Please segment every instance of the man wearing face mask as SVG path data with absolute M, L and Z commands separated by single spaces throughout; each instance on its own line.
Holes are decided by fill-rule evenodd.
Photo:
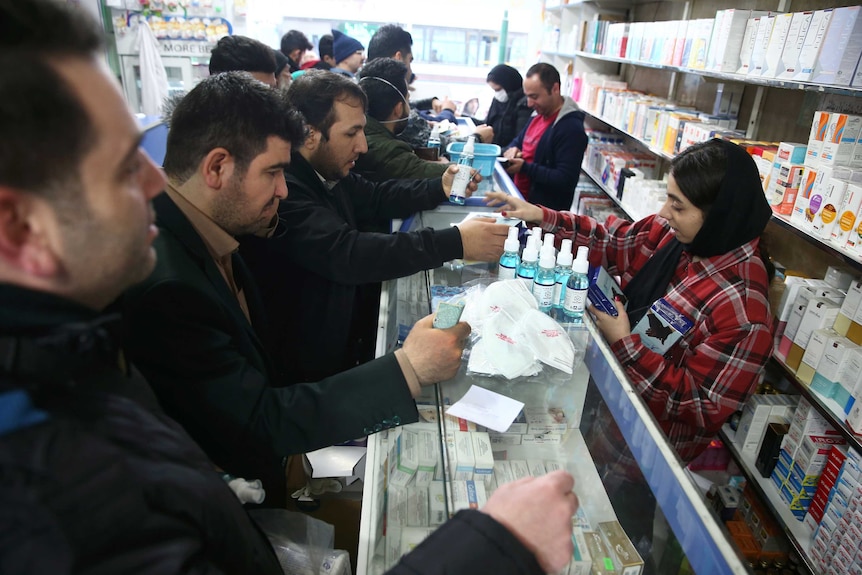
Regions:
M 360 156 L 353 171 L 372 181 L 379 181 L 401 178 L 440 178 L 446 170 L 449 163 L 423 160 L 414 154 L 411 146 L 396 137 L 407 128 L 410 108 L 407 98 L 408 91 L 406 82 L 407 66 L 400 61 L 390 58 L 378 58 L 366 64 L 360 75 L 359 85 L 368 97 L 367 122 L 364 129 L 368 151 Z
M 439 267 L 446 261 L 460 258 L 491 262 L 500 258 L 509 227 L 483 218 L 476 218 L 444 230 L 422 229 L 407 233 L 378 233 L 373 231 L 381 219 L 404 218 L 420 210 L 429 210 L 446 201 L 457 169 L 452 165 L 438 178 L 372 182 L 352 172 L 356 159 L 368 150 L 364 130 L 368 98 L 359 85 L 342 76 L 311 69 L 292 83 L 287 95 L 290 104 L 303 114 L 309 130 L 303 146 L 293 150 L 286 176 L 289 194 L 279 205 L 279 222 L 273 237 L 267 240 L 253 237 L 240 239 L 240 251 L 257 282 L 267 312 L 273 348 L 272 353 L 293 381 L 314 381 L 371 360 L 374 355 L 380 282 Z M 478 173 L 467 189 L 475 191 Z

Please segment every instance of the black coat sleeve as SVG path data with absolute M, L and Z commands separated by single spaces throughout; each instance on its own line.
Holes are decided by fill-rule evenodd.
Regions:
M 181 422 L 193 435 L 205 433 L 209 445 L 241 448 L 244 439 L 264 441 L 277 453 L 283 455 L 302 453 L 364 435 L 391 422 L 409 423 L 418 420 L 416 408 L 396 358 L 391 354 L 319 382 L 278 387 L 248 358 L 249 350 L 241 348 L 241 337 L 232 318 L 227 317 L 222 304 L 183 282 L 168 280 L 152 285 L 137 297 L 133 308 L 127 315 L 131 332 L 135 363 L 153 386 L 168 412 L 183 413 Z
M 400 232 L 389 234 L 360 231 L 364 222 L 381 218 L 405 217 L 418 210 L 429 209 L 439 204 L 439 199 L 426 200 L 424 205 L 409 197 L 416 185 L 411 186 L 409 181 L 389 181 L 374 185 L 364 185 L 340 193 L 348 194 L 354 208 L 358 229 L 307 191 L 298 190 L 283 203 L 279 212 L 280 218 L 288 231 L 284 237 L 275 240 L 266 248 L 275 261 L 281 261 L 280 255 L 284 255 L 289 261 L 337 283 L 348 285 L 359 285 L 402 277 L 427 269 L 438 267 L 446 261 L 462 257 L 463 253 L 460 232 L 454 227 L 442 230 L 427 228 L 405 233 Z
M 488 515 L 479 511 L 472 510 L 460 512 L 434 532 L 409 554 L 405 555 L 397 565 L 388 571 L 385 575 L 471 575 L 481 573 L 500 575 L 540 575 L 544 573 L 533 554 L 508 530 Z

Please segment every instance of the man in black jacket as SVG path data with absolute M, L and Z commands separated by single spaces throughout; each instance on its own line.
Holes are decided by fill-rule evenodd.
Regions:
M 100 61 L 100 36 L 93 23 L 74 8 L 50 0 L 0 0 L 0 301 L 0 474 L 5 479 L 0 499 L 0 572 L 21 575 L 49 573 L 122 573 L 126 574 L 225 573 L 282 574 L 283 570 L 265 536 L 255 526 L 208 459 L 180 427 L 162 412 L 143 378 L 127 365 L 114 334 L 117 320 L 99 312 L 125 288 L 154 268 L 153 239 L 156 233 L 148 203 L 163 187 L 164 178 L 139 147 L 140 135 L 107 68 Z M 404 559 L 390 574 L 463 573 L 535 574 L 559 570 L 571 557 L 570 521 L 577 504 L 570 475 L 560 472 L 501 487 L 482 511 L 461 512 Z
M 261 479 L 267 492 L 267 505 L 281 506 L 286 500 L 283 457 L 303 453 L 419 419 L 413 399 L 424 385 L 451 378 L 459 367 L 462 344 L 470 330 L 465 322 L 449 330 L 431 329 L 429 317 L 419 322 L 403 348 L 352 371 L 311 384 L 285 386 L 286 376 L 272 365 L 267 351 L 267 313 L 237 251 L 239 235 L 270 235 L 279 203 L 287 194 L 283 171 L 291 161 L 291 149 L 305 135 L 298 115 L 288 107 L 284 92 L 271 89 L 241 73 L 233 72 L 206 78 L 185 96 L 171 114 L 164 168 L 169 180 L 166 193 L 154 201 L 160 234 L 155 243 L 159 261 L 148 279 L 129 290 L 123 301 L 129 332 L 127 347 L 130 356 L 149 381 L 167 413 L 181 423 L 218 466 L 245 477 Z M 285 261 L 272 264 L 289 270 Z
M 350 172 L 358 156 L 368 150 L 364 133 L 367 98 L 359 86 L 339 76 L 311 70 L 293 82 L 287 96 L 293 106 L 301 112 L 309 126 L 309 137 L 293 152 L 286 178 L 290 193 L 279 207 L 279 228 L 272 239 L 243 238 L 240 249 L 259 286 L 272 328 L 274 355 L 290 368 L 293 381 L 314 381 L 373 359 L 380 282 L 441 266 L 444 262 L 459 258 L 495 262 L 501 254 L 508 227 L 478 218 L 445 230 L 422 229 L 411 233 L 374 233 L 381 219 L 404 218 L 418 211 L 432 209 L 447 199 L 457 166 L 450 166 L 440 179 L 370 181 Z

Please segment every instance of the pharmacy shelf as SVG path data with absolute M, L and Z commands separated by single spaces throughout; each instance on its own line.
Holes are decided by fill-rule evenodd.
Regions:
M 834 257 L 840 259 L 855 269 L 862 271 L 862 257 L 835 246 L 814 236 L 787 217 L 772 213 L 772 221 L 781 227 L 788 230 L 808 242 Z M 584 110 L 585 114 L 594 119 L 627 136 L 652 153 L 666 160 L 672 160 L 674 156 L 654 147 L 649 143 L 625 130 L 621 127 L 596 114 Z
M 624 128 L 615 123 L 608 120 L 601 116 L 583 109 L 584 113 L 597 120 L 618 131 L 632 139 L 638 142 L 639 145 L 648 149 L 653 154 L 667 160 L 672 160 L 675 156 L 655 147 L 641 138 L 629 132 Z
M 673 66 L 633 60 L 617 57 L 580 51 L 576 51 L 570 54 L 556 54 L 561 56 L 578 57 L 663 70 L 693 74 L 728 82 L 734 82 L 785 89 L 803 90 L 857 96 L 862 95 L 862 87 L 853 87 L 832 85 L 798 81 L 780 80 L 740 74 L 719 72 L 678 66 Z
M 809 556 L 812 536 L 805 525 L 792 514 L 776 489 L 770 478 L 763 478 L 755 466 L 755 459 L 754 455 L 740 451 L 734 442 L 735 432 L 726 423 L 722 428 L 719 435 L 734 459 L 748 479 L 748 483 L 766 504 L 771 513 L 780 521 L 792 545 L 801 558 L 808 571 L 813 574 L 818 572 Z
M 582 172 L 590 178 L 596 186 L 600 188 L 617 206 L 630 220 L 637 221 L 641 218 L 634 213 L 630 211 L 630 208 L 623 204 L 618 198 L 615 190 L 614 190 L 602 182 L 600 177 L 590 172 L 582 166 Z
M 774 352 L 773 360 L 784 372 L 788 379 L 799 391 L 832 426 L 841 433 L 851 447 L 858 452 L 862 452 L 862 436 L 857 435 L 845 424 L 845 414 L 842 407 L 831 398 L 826 398 L 798 379 L 792 369 L 779 357 Z
M 784 216 L 773 214 L 772 221 L 781 227 L 790 231 L 832 256 L 840 259 L 855 269 L 862 270 L 862 260 L 859 256 L 813 236 L 809 232 L 802 228 L 795 222 Z

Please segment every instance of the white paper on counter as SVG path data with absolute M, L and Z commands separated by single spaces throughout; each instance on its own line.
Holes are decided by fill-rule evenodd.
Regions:
M 478 386 L 472 385 L 465 395 L 445 411 L 448 414 L 468 420 L 498 432 L 504 432 L 509 428 L 524 406 L 524 403 Z
M 365 455 L 367 448 L 358 446 L 332 446 L 305 454 L 312 467 L 312 478 L 339 477 L 350 477 L 355 475 L 354 470 L 357 465 Z

